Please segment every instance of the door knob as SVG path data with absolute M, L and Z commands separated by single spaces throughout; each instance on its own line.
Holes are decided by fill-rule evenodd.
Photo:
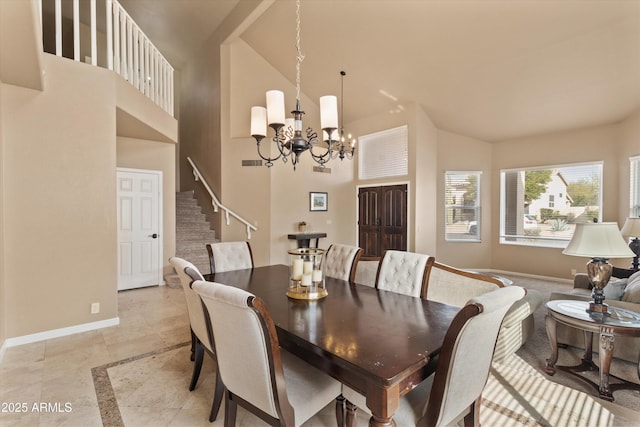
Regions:
M 158 234 L 155 233 L 151 235 L 148 237 L 152 237 L 154 239 L 158 237 Z

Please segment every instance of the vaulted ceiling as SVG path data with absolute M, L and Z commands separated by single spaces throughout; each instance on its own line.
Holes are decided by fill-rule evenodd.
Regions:
M 640 0 L 323 0 L 302 0 L 301 44 L 305 58 L 302 65 L 302 91 L 314 100 L 325 94 L 340 94 L 340 70 L 346 71 L 344 94 L 345 123 L 379 114 L 396 114 L 411 103 L 419 104 L 439 128 L 491 142 L 538 134 L 618 122 L 640 108 Z M 121 0 L 122 4 L 176 68 L 180 68 L 202 44 L 237 4 L 239 0 Z M 293 0 L 275 0 L 241 35 L 242 39 L 291 81 L 295 83 L 295 34 L 296 6 Z

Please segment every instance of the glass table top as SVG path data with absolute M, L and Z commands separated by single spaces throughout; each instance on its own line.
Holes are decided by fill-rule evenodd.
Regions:
M 589 312 L 589 302 L 574 300 L 553 300 L 546 303 L 547 308 L 557 313 L 581 320 L 608 325 L 635 328 L 640 328 L 640 314 L 632 311 L 609 305 L 607 314 L 593 312 Z

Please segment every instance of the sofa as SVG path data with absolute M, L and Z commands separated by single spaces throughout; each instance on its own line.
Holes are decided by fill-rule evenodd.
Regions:
M 604 290 L 606 305 L 622 308 L 636 312 L 640 312 L 640 271 L 614 267 L 612 277 Z M 574 276 L 573 290 L 566 292 L 553 292 L 550 296 L 549 300 L 573 300 L 592 301 L 592 287 L 586 274 L 580 273 Z M 640 340 L 632 337 L 616 337 L 614 347 L 613 357 L 637 363 L 640 353 Z M 581 349 L 585 349 L 584 332 L 558 323 L 557 328 L 557 335 L 558 343 L 572 346 Z M 599 352 L 599 337 L 594 337 L 593 344 L 593 352 Z
M 460 307 L 464 306 L 469 299 L 496 289 L 500 287 L 508 286 L 510 282 L 503 279 L 498 276 L 462 270 L 441 263 L 435 262 L 430 269 L 427 281 L 427 299 Z M 531 336 L 534 331 L 534 320 L 533 313 L 542 305 L 543 299 L 542 294 L 535 290 L 527 289 L 525 296 L 511 307 L 505 316 L 499 333 L 494 352 L 494 361 L 499 361 L 518 350 Z
M 436 261 L 428 268 L 426 283 L 426 299 L 460 307 L 464 306 L 469 299 L 491 291 L 499 287 L 507 286 L 512 282 L 499 276 L 459 269 Z M 532 335 L 535 327 L 533 314 L 543 303 L 542 293 L 528 288 L 526 295 L 512 306 L 505 316 L 499 334 L 494 353 L 494 361 L 499 361 L 518 350 Z M 380 258 L 362 256 L 356 266 L 355 282 L 374 287 Z

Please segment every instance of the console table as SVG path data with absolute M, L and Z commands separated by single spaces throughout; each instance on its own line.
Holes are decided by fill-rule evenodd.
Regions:
M 640 338 L 640 314 L 616 307 L 608 306 L 609 311 L 607 315 L 588 312 L 589 302 L 573 300 L 552 300 L 547 303 L 548 313 L 546 320 L 546 330 L 551 346 L 552 354 L 546 361 L 545 373 L 552 375 L 558 370 L 568 373 L 592 386 L 598 392 L 600 397 L 613 402 L 613 392 L 619 389 L 629 389 L 640 390 L 640 385 L 612 375 L 609 372 L 616 336 L 627 336 Z M 585 353 L 581 364 L 574 366 L 555 366 L 558 359 L 558 348 L 556 330 L 557 322 L 585 331 Z M 599 351 L 600 366 L 596 365 L 592 359 L 593 333 L 600 334 Z M 579 373 L 586 371 L 592 371 L 599 372 L 599 385 Z M 610 385 L 609 378 L 615 378 L 618 382 Z
M 315 239 L 315 248 L 319 247 L 318 246 L 319 238 L 327 237 L 327 234 L 319 232 L 313 233 L 302 232 L 298 233 L 288 234 L 288 240 L 297 240 L 297 248 L 307 248 L 311 247 L 310 244 L 312 239 Z

